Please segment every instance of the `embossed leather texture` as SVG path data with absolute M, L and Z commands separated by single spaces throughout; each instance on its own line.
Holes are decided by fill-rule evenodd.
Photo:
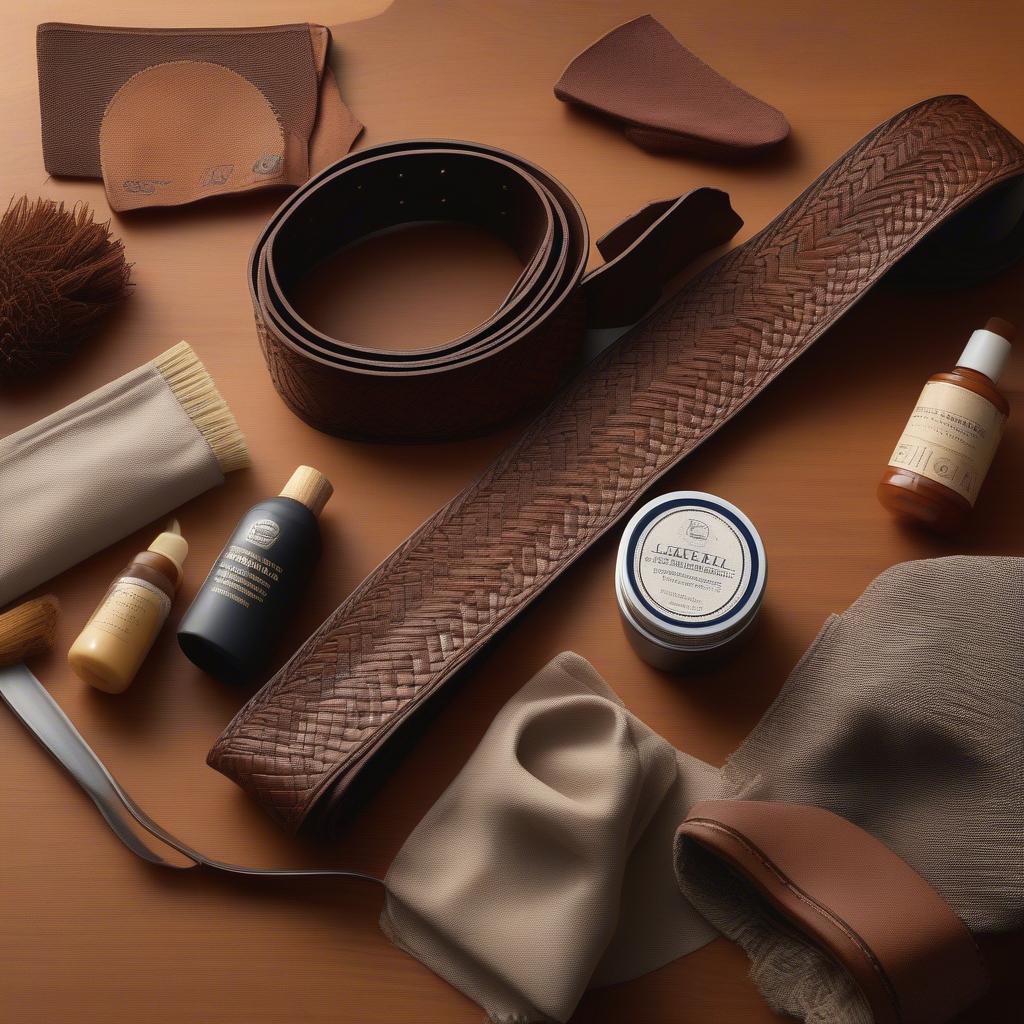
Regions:
M 633 508 L 650 485 L 726 423 L 901 261 L 903 277 L 924 276 L 934 267 L 963 266 L 965 278 L 1008 257 L 1005 238 L 987 229 L 1006 205 L 1011 182 L 1024 174 L 1024 146 L 965 96 L 944 96 L 915 105 L 874 130 L 823 174 L 763 231 L 710 266 L 587 367 L 514 444 L 472 485 L 436 514 L 379 566 L 322 625 L 273 679 L 244 706 L 210 752 L 209 763 L 241 785 L 286 827 L 332 830 L 368 781 L 398 752 L 410 726 L 479 649 Z

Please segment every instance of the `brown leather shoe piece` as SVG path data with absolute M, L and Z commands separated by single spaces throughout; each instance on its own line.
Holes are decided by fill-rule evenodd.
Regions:
M 682 46 L 666 28 L 648 14 L 612 30 L 571 61 L 554 87 L 555 95 L 562 101 L 577 104 L 621 123 L 627 138 L 643 148 L 655 152 L 688 152 L 703 156 L 737 159 L 752 156 L 783 141 L 790 133 L 789 123 L 781 112 L 735 85 Z
M 677 875 L 684 894 L 710 922 L 743 946 L 755 962 L 754 978 L 774 1007 L 803 1020 L 827 1019 L 838 1024 L 865 1018 L 841 992 L 842 979 L 825 971 L 828 962 L 839 965 L 859 990 L 874 1024 L 944 1024 L 980 997 L 988 987 L 988 975 L 973 936 L 945 899 L 909 864 L 867 832 L 836 814 L 814 806 L 743 800 L 708 800 L 694 806 L 676 834 L 675 853 Z M 799 950 L 817 949 L 822 959 L 818 969 L 806 969 L 816 1002 L 830 986 L 837 991 L 810 1013 L 794 967 L 804 956 Z M 774 968 L 785 962 L 786 971 L 765 967 L 775 946 Z

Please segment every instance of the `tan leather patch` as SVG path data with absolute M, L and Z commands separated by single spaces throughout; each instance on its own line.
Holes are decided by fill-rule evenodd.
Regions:
M 222 65 L 195 61 L 176 61 L 153 66 L 134 75 L 115 94 L 106 109 L 100 129 L 100 153 L 106 192 L 112 210 L 122 211 L 151 206 L 174 206 L 213 195 L 299 181 L 306 177 L 305 154 L 301 147 L 287 146 L 285 134 L 266 96 L 250 81 Z

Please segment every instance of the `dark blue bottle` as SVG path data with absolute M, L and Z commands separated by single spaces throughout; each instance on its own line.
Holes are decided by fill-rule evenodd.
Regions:
M 214 677 L 226 681 L 246 681 L 266 666 L 285 620 L 300 597 L 321 552 L 318 516 L 334 490 L 328 480 L 316 470 L 302 465 L 293 474 L 280 495 L 253 506 L 240 521 L 181 622 L 177 635 L 180 647 L 192 662 Z

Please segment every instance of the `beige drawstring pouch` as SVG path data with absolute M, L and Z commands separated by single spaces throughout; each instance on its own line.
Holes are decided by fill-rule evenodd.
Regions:
M 248 449 L 231 412 L 202 363 L 184 341 L 148 363 L 0 441 L 0 606 L 221 482 L 227 472 L 249 465 Z

